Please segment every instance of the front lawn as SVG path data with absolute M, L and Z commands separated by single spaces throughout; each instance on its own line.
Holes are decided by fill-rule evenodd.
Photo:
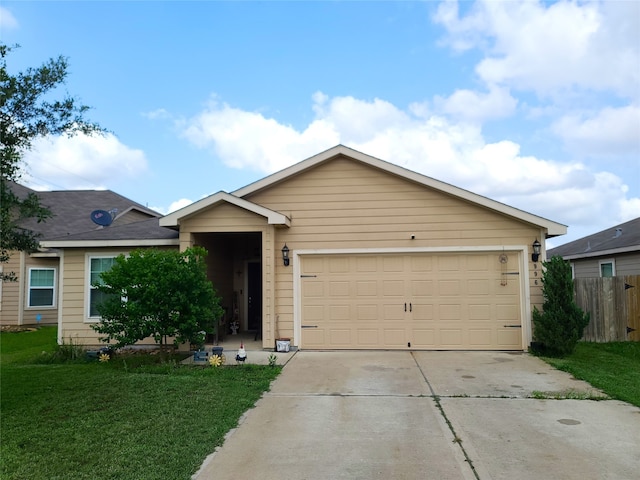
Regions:
M 621 342 L 605 343 L 579 342 L 573 354 L 563 358 L 540 357 L 555 368 L 571 373 L 575 377 L 588 382 L 611 397 L 633 404 L 640 407 L 640 342 Z
M 180 365 L 175 359 L 160 361 L 157 355 L 147 359 L 116 357 L 108 363 L 92 362 L 51 363 L 51 356 L 41 352 L 55 349 L 56 329 L 44 327 L 34 332 L 0 333 L 0 443 L 0 477 L 4 479 L 168 479 L 189 479 L 209 453 L 222 443 L 226 433 L 236 426 L 241 415 L 253 406 L 280 371 L 279 367 L 247 365 L 217 368 Z

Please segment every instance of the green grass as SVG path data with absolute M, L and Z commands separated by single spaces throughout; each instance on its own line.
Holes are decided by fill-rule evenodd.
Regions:
M 55 364 L 50 363 L 55 346 L 55 328 L 43 328 L 35 332 L 0 333 L 0 442 L 0 477 L 4 479 L 189 479 L 209 453 L 222 443 L 226 433 L 236 426 L 241 415 L 253 406 L 280 371 L 279 367 L 247 365 L 218 368 L 186 366 L 154 356 L 116 357 L 108 363 L 79 361 Z
M 602 343 L 579 342 L 573 354 L 562 358 L 540 357 L 555 368 L 571 373 L 576 378 L 586 381 L 612 398 L 628 402 L 640 407 L 640 342 L 624 342 Z

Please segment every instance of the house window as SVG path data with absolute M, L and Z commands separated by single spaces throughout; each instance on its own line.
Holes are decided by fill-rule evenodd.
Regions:
M 89 260 L 89 267 L 90 271 L 89 280 L 89 317 L 99 317 L 99 313 L 96 306 L 103 302 L 108 295 L 94 288 L 94 284 L 101 284 L 102 282 L 100 277 L 102 273 L 110 270 L 115 262 L 115 257 L 91 257 Z
M 615 276 L 615 261 L 612 259 L 606 259 L 608 260 L 603 260 L 599 262 L 600 266 L 600 276 L 603 277 L 611 277 Z
M 28 306 L 31 307 L 54 307 L 55 291 L 55 269 L 51 268 L 29 268 L 29 283 Z

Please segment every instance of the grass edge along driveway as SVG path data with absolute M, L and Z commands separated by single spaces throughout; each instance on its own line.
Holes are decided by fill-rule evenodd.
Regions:
M 613 399 L 624 401 L 640 407 L 640 342 L 615 342 L 607 343 L 579 342 L 572 354 L 562 358 L 540 357 L 555 368 L 572 374 L 575 378 L 586 381 L 596 388 L 601 390 Z
M 215 447 L 222 444 L 225 434 L 236 426 L 243 413 L 252 407 L 281 371 L 280 367 L 249 365 L 218 368 L 183 366 L 174 359 L 158 362 L 157 356 L 153 358 L 115 358 L 107 363 L 81 361 L 52 364 L 51 354 L 55 349 L 56 327 L 43 327 L 33 332 L 0 333 L 0 477 L 4 479 L 81 479 L 92 478 L 115 479 L 189 479 Z

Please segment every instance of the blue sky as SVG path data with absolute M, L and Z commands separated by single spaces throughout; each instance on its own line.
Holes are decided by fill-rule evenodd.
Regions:
M 93 108 L 88 116 L 113 133 L 101 138 L 44 138 L 25 157 L 28 168 L 23 182 L 37 189 L 108 188 L 165 213 L 220 190 L 232 191 L 339 143 L 569 226 L 569 234 L 551 242 L 554 246 L 640 216 L 640 2 L 539 2 L 535 1 L 417 2 L 186 2 L 178 1 L 38 2 L 5 0 L 0 7 L 0 35 L 3 43 L 22 45 L 8 56 L 8 70 L 16 72 L 62 54 L 69 59 L 69 76 L 65 89 Z

